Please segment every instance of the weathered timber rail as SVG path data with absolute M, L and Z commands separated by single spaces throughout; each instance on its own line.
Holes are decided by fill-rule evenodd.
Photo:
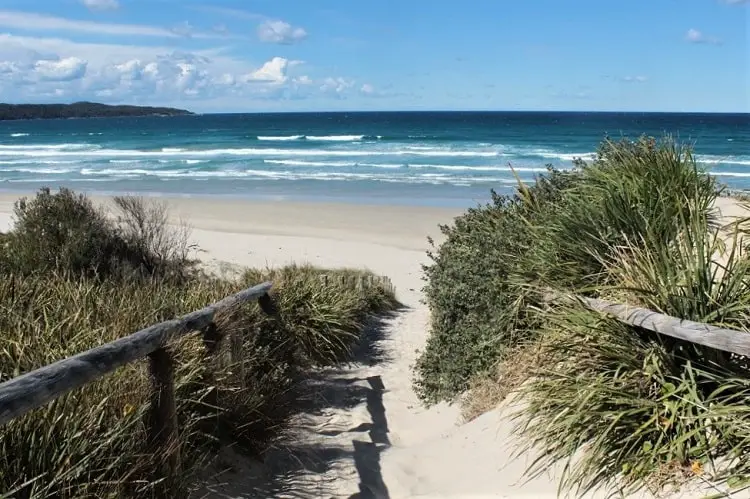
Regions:
M 591 298 L 576 296 L 566 297 L 558 293 L 550 293 L 545 298 L 549 301 L 558 301 L 564 299 L 577 300 L 589 308 L 609 315 L 624 323 L 642 328 L 660 334 L 683 340 L 700 345 L 739 355 L 750 357 L 750 333 L 744 331 L 727 329 L 662 314 L 648 309 Z
M 201 331 L 207 355 L 213 355 L 223 338 L 214 323 L 216 312 L 256 300 L 265 313 L 274 315 L 274 307 L 268 294 L 272 286 L 269 281 L 243 290 L 204 308 L 175 319 L 156 324 L 114 341 L 64 359 L 24 374 L 0 384 L 0 426 L 54 400 L 73 390 L 82 387 L 127 364 L 148 357 L 152 386 L 149 423 L 149 432 L 155 452 L 160 452 L 164 456 L 165 469 L 161 470 L 166 486 L 170 487 L 179 475 L 181 466 L 174 388 L 174 361 L 167 347 L 170 341 L 195 331 Z M 231 339 L 233 347 L 231 352 L 239 352 L 242 338 L 233 333 Z

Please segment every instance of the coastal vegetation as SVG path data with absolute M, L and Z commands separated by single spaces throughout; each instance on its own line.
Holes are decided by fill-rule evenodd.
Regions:
M 32 198 L 19 201 L 15 207 L 15 226 L 0 238 L 0 382 L 123 336 L 142 328 L 203 307 L 248 286 L 272 279 L 272 298 L 278 313 L 274 318 L 261 313 L 256 304 L 235 307 L 216 318 L 219 329 L 241 333 L 244 343 L 240 362 L 208 365 L 200 335 L 187 335 L 169 346 L 176 356 L 176 393 L 184 475 L 179 482 L 188 485 L 223 446 L 229 444 L 249 455 L 260 455 L 286 427 L 294 404 L 294 392 L 309 367 L 334 364 L 347 359 L 368 316 L 395 307 L 394 289 L 366 272 L 291 266 L 275 270 L 249 269 L 234 277 L 218 277 L 205 271 L 192 258 L 187 229 L 172 227 L 164 207 L 131 197 L 115 198 L 114 211 L 96 206 L 85 197 L 63 188 L 57 193 L 44 188 Z M 149 378 L 146 361 L 126 366 L 100 380 L 0 427 L 0 497 L 46 498 L 151 497 L 161 484 L 155 473 L 163 457 L 148 449 Z M 371 286 L 351 286 L 367 278 Z
M 14 104 L 0 103 L 0 120 L 56 119 L 67 118 L 119 117 L 152 116 L 168 116 L 189 115 L 193 113 L 185 110 L 165 107 L 136 106 L 130 105 L 109 105 L 91 102 L 77 102 L 70 104 Z
M 564 462 L 562 489 L 580 492 L 603 487 L 627 493 L 646 487 L 654 491 L 698 476 L 739 489 L 750 479 L 750 404 L 750 368 L 747 359 L 626 325 L 573 301 L 550 302 L 549 293 L 595 297 L 646 308 L 669 315 L 737 330 L 737 334 L 746 334 L 750 325 L 750 261 L 742 237 L 750 231 L 746 218 L 722 225 L 713 205 L 724 189 L 696 163 L 691 148 L 668 138 L 657 140 L 645 137 L 635 141 L 603 141 L 593 161 L 577 160 L 572 171 L 550 170 L 530 185 L 519 183 L 514 195 L 493 195 L 492 203 L 474 208 L 442 229 L 446 241 L 430 253 L 431 263 L 425 267 L 427 301 L 432 313 L 430 337 L 416 364 L 415 388 L 425 404 L 461 399 L 468 420 L 499 405 L 510 413 L 524 442 L 519 452 L 532 451 L 542 455 L 527 472 L 531 477 L 557 462 Z

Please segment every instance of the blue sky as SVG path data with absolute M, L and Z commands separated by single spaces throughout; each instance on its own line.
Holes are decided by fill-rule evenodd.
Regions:
M 579 0 L 464 0 L 382 0 L 378 2 L 329 0 L 5 0 L 0 5 L 0 100 L 16 102 L 67 102 L 86 99 L 100 102 L 171 105 L 204 112 L 343 110 L 475 109 L 498 110 L 618 110 L 750 112 L 750 0 L 633 0 L 626 2 Z

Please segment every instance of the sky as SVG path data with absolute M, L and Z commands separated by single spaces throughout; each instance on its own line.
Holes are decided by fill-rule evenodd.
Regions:
M 85 100 L 115 104 L 167 105 L 202 112 L 322 111 L 353 110 L 523 110 L 750 112 L 750 0 L 631 0 L 627 2 L 580 0 L 354 0 L 1 0 L 0 5 L 0 100 L 7 102 L 71 102 Z

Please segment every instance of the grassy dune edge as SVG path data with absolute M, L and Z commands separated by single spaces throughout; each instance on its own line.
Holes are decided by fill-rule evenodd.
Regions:
M 510 412 L 523 439 L 519 452 L 535 452 L 541 456 L 528 470 L 529 477 L 542 473 L 554 462 L 566 463 L 560 489 L 580 493 L 598 489 L 627 494 L 646 488 L 661 493 L 694 481 L 706 481 L 736 490 L 746 487 L 750 474 L 750 404 L 750 367 L 746 358 L 665 337 L 620 322 L 576 304 L 548 304 L 543 298 L 549 289 L 634 305 L 677 317 L 737 330 L 740 335 L 749 331 L 750 262 L 743 236 L 750 231 L 748 219 L 722 223 L 714 205 L 724 189 L 696 163 L 691 148 L 669 139 L 642 138 L 636 141 L 604 141 L 593 162 L 576 161 L 573 171 L 550 171 L 530 185 L 520 184 L 513 196 L 494 196 L 491 204 L 474 208 L 442 230 L 447 239 L 430 254 L 432 262 L 425 267 L 427 300 L 432 314 L 430 337 L 416 365 L 415 387 L 425 404 L 461 399 L 467 420 L 496 407 L 512 394 L 517 403 Z
M 116 214 L 106 214 L 84 197 L 64 189 L 56 193 L 46 190 L 16 204 L 14 229 L 0 238 L 0 382 L 131 333 L 144 327 L 201 308 L 253 284 L 272 280 L 272 297 L 280 313 L 274 318 L 261 313 L 256 304 L 239 306 L 220 314 L 216 326 L 243 338 L 241 361 L 232 363 L 223 353 L 208 363 L 200 334 L 186 336 L 168 346 L 176 358 L 176 394 L 184 477 L 177 481 L 185 489 L 222 446 L 231 445 L 249 455 L 260 455 L 284 429 L 295 403 L 290 395 L 309 367 L 334 364 L 346 360 L 369 316 L 396 307 L 395 292 L 388 279 L 353 269 L 323 269 L 293 265 L 278 269 L 250 269 L 229 278 L 206 274 L 190 256 L 189 230 L 170 227 L 164 206 L 129 197 L 115 199 Z M 169 485 L 159 482 L 160 455 L 152 453 L 148 446 L 149 381 L 146 360 L 126 366 L 101 380 L 0 427 L 0 497 L 150 497 Z M 222 352 L 231 346 L 224 341 Z

